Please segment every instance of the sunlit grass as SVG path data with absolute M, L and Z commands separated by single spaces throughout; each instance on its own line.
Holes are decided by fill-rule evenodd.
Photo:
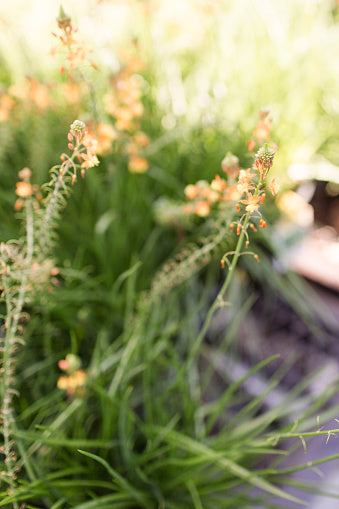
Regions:
M 259 206 L 256 197 L 247 192 L 246 213 L 240 220 L 233 203 L 217 212 L 217 199 L 196 216 L 184 214 L 185 187 L 224 174 L 220 164 L 228 150 L 237 155 L 242 169 L 253 165 L 253 157 L 247 152 L 247 142 L 262 107 L 269 107 L 275 140 L 279 146 L 275 168 L 286 182 L 289 163 L 300 160 L 306 164 L 318 152 L 338 164 L 337 48 L 338 44 L 337 3 L 332 1 L 168 0 L 71 0 L 62 4 L 79 29 L 78 35 L 90 50 L 72 75 L 68 75 L 67 41 L 51 56 L 51 47 L 61 40 L 50 35 L 57 30 L 58 1 L 16 1 L 0 6 L 0 80 L 1 84 L 0 161 L 3 182 L 0 191 L 1 242 L 23 235 L 15 215 L 22 216 L 14 192 L 18 171 L 29 165 L 34 185 L 45 183 L 48 169 L 65 149 L 65 134 L 75 117 L 103 135 L 98 167 L 90 168 L 73 189 L 72 199 L 59 221 L 59 237 L 53 248 L 58 279 L 52 288 L 44 288 L 24 304 L 24 324 L 17 332 L 27 340 L 17 351 L 16 387 L 21 393 L 14 401 L 12 433 L 17 447 L 20 484 L 13 480 L 14 495 L 8 491 L 4 475 L 0 506 L 7 507 L 26 501 L 31 507 L 66 508 L 162 508 L 279 507 L 271 501 L 272 495 L 297 502 L 285 486 L 296 484 L 294 472 L 317 464 L 280 467 L 280 459 L 304 444 L 311 435 L 322 437 L 318 426 L 337 414 L 338 407 L 328 407 L 328 401 L 336 392 L 336 380 L 319 395 L 306 392 L 316 373 L 304 378 L 271 409 L 266 402 L 286 372 L 284 365 L 269 378 L 266 369 L 277 358 L 263 359 L 237 377 L 228 366 L 237 366 L 239 329 L 257 298 L 243 271 L 236 275 L 221 312 L 225 312 L 225 325 L 209 327 L 220 299 L 215 300 L 228 255 L 239 255 L 242 243 L 253 242 L 253 253 L 241 265 L 269 296 L 280 294 L 316 335 L 323 334 L 305 288 L 295 276 L 274 270 L 269 255 L 277 256 L 272 230 L 259 228 L 277 216 L 272 197 L 262 201 L 264 218 L 258 216 L 258 230 L 248 239 L 241 230 Z M 257 395 L 248 388 L 259 376 L 266 389 Z M 74 370 L 62 374 L 67 359 L 79 359 Z M 72 384 L 81 361 L 80 380 L 75 389 Z M 40 227 L 45 236 L 50 230 L 48 222 Z M 7 384 L 14 383 L 8 366 Z M 230 285 L 230 276 L 218 296 Z M 261 263 L 252 260 L 258 253 Z

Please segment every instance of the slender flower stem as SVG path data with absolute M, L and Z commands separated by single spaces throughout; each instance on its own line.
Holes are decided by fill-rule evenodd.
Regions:
M 20 191 L 24 185 L 25 194 L 16 193 L 23 198 L 26 215 L 26 235 L 19 244 L 9 243 L 0 243 L 0 281 L 2 289 L 1 296 L 5 302 L 6 310 L 6 318 L 4 328 L 4 337 L 0 338 L 1 366 L 0 402 L 1 428 L 3 439 L 3 444 L 0 450 L 4 457 L 5 468 L 2 473 L 8 484 L 8 490 L 12 497 L 12 509 L 20 509 L 15 492 L 17 486 L 16 475 L 21 465 L 16 458 L 14 437 L 15 427 L 15 416 L 13 408 L 13 396 L 18 392 L 14 389 L 15 379 L 15 355 L 19 343 L 25 343 L 20 337 L 20 320 L 23 315 L 22 311 L 26 300 L 26 294 L 33 290 L 30 284 L 34 256 L 39 263 L 44 255 L 49 255 L 54 233 L 56 220 L 62 207 L 70 184 L 75 182 L 77 170 L 80 166 L 82 177 L 85 171 L 81 164 L 81 157 L 87 156 L 85 168 L 89 168 L 98 163 L 95 156 L 93 139 L 91 145 L 85 139 L 85 124 L 79 120 L 75 120 L 70 127 L 68 140 L 74 142 L 68 144 L 69 149 L 73 151 L 70 157 L 65 154 L 61 156 L 62 164 L 53 168 L 51 181 L 47 186 L 47 195 L 42 209 L 35 209 L 32 197 L 32 186 L 24 181 L 29 179 L 26 172 L 20 187 L 16 186 Z M 80 163 L 74 162 L 77 157 Z
M 4 339 L 3 364 L 2 397 L 2 404 L 1 413 L 3 421 L 3 434 L 4 444 L 3 448 L 9 483 L 12 491 L 15 487 L 16 457 L 13 449 L 12 430 L 13 415 L 12 404 L 12 398 L 16 391 L 12 388 L 12 384 L 14 377 L 14 358 L 16 347 L 18 326 L 25 299 L 25 295 L 27 286 L 28 274 L 32 261 L 34 249 L 34 232 L 32 202 L 31 200 L 26 200 L 26 251 L 19 289 L 16 297 L 14 300 L 11 290 L 11 276 L 4 277 L 4 292 L 6 296 L 7 319 L 6 328 L 6 335 Z M 13 508 L 18 509 L 18 505 L 14 500 Z
M 77 68 L 80 77 L 85 84 L 87 86 L 90 98 L 93 116 L 96 124 L 98 123 L 98 113 L 96 103 L 96 96 L 95 89 L 92 82 L 88 79 L 80 68 Z M 71 55 L 72 49 L 70 33 L 67 29 L 64 34 L 66 34 L 67 46 L 69 52 Z
M 61 174 L 59 174 L 55 177 L 54 184 L 54 188 L 50 196 L 45 210 L 41 227 L 39 234 L 39 241 L 40 247 L 42 252 L 47 252 L 49 248 L 49 243 L 51 232 L 51 223 L 54 215 L 59 208 L 58 206 L 58 202 L 60 194 L 60 190 L 64 189 L 65 185 Z M 63 176 L 67 175 L 71 167 L 73 167 L 73 162 L 75 158 L 81 151 L 79 149 L 81 144 L 78 140 L 74 150 L 74 151 L 71 157 L 64 163 L 63 168 Z
M 204 323 L 188 357 L 187 364 L 189 366 L 197 353 L 201 344 L 210 325 L 213 316 L 216 310 L 219 306 L 232 280 L 241 251 L 246 233 L 247 226 L 251 216 L 251 212 L 248 211 L 244 219 L 239 237 L 235 251 L 233 256 L 231 265 L 229 267 L 227 276 L 218 294 L 210 308 L 206 316 Z M 254 192 L 253 196 L 256 196 L 259 192 L 263 183 L 263 179 L 261 178 Z

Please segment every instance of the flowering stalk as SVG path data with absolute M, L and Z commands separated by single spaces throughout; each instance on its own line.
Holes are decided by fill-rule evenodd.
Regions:
M 247 230 L 251 226 L 255 229 L 251 221 L 252 216 L 256 215 L 260 217 L 260 225 L 264 227 L 267 225 L 263 220 L 259 211 L 259 206 L 265 200 L 264 185 L 264 180 L 273 164 L 274 150 L 265 143 L 263 147 L 258 151 L 253 168 L 259 175 L 259 179 L 257 184 L 252 184 L 252 178 L 255 174 L 250 173 L 250 169 L 246 171 L 242 170 L 240 171 L 238 183 L 237 187 L 241 194 L 246 193 L 247 199 L 240 200 L 236 207 L 240 212 L 240 203 L 246 205 L 245 212 L 237 223 L 237 231 L 238 239 L 235 250 L 224 255 L 221 261 L 223 269 L 226 261 L 228 268 L 227 276 L 217 296 L 211 306 L 207 314 L 203 325 L 188 358 L 188 365 L 192 362 L 201 344 L 210 325 L 213 316 L 217 308 L 223 304 L 224 295 L 228 289 L 233 277 L 239 258 L 243 254 L 251 254 L 258 262 L 258 256 L 250 251 L 241 252 L 246 238 L 246 249 L 249 245 Z M 231 264 L 228 260 L 229 255 L 233 255 Z M 232 222 L 231 229 L 233 231 L 234 224 Z
M 15 421 L 12 405 L 13 397 L 16 393 L 13 387 L 15 383 L 15 354 L 19 344 L 25 344 L 21 337 L 23 330 L 20 322 L 24 317 L 23 308 L 29 297 L 35 290 L 36 280 L 36 270 L 48 272 L 47 278 L 40 280 L 46 282 L 56 269 L 51 269 L 47 262 L 53 244 L 56 221 L 65 202 L 65 197 L 68 192 L 70 183 L 74 184 L 79 166 L 83 177 L 85 170 L 98 164 L 98 160 L 95 154 L 96 141 L 87 135 L 83 121 L 75 120 L 71 126 L 68 136 L 69 142 L 68 146 L 73 155 L 61 154 L 62 164 L 51 169 L 52 180 L 47 186 L 47 195 L 44 202 L 40 193 L 33 197 L 36 186 L 29 184 L 31 173 L 27 167 L 18 173 L 21 181 L 17 183 L 16 193 L 19 197 L 14 208 L 19 211 L 24 204 L 26 223 L 26 236 L 18 242 L 0 243 L 0 274 L 1 296 L 5 303 L 6 309 L 5 323 L 2 328 L 5 332 L 0 347 L 2 365 L 0 372 L 2 376 L 0 393 L 1 397 L 1 418 L 3 442 L 0 452 L 4 455 L 5 469 L 1 473 L 1 477 L 8 483 L 10 491 L 14 490 L 16 485 L 17 465 L 13 436 Z M 14 500 L 13 508 L 18 509 L 18 505 Z M 43 201 L 43 207 L 39 206 L 39 201 Z
M 12 399 L 16 392 L 13 386 L 15 371 L 15 353 L 17 349 L 17 344 L 23 342 L 18 333 L 20 320 L 25 299 L 26 288 L 33 256 L 34 246 L 33 209 L 31 196 L 25 201 L 26 217 L 26 237 L 25 241 L 26 249 L 26 253 L 21 259 L 22 267 L 11 266 L 17 251 L 10 245 L 1 244 L 2 274 L 1 272 L 2 287 L 6 305 L 6 310 L 5 335 L 2 345 L 2 363 L 1 408 L 2 430 L 4 443 L 1 451 L 5 457 L 6 472 L 1 474 L 5 475 L 11 489 L 14 489 L 17 471 L 16 460 L 17 460 L 12 437 L 14 418 L 12 404 Z M 18 509 L 17 503 L 13 501 L 13 508 Z M 21 281 L 17 287 L 17 280 Z
M 81 176 L 84 177 L 86 169 L 96 166 L 99 162 L 95 154 L 96 144 L 96 140 L 86 135 L 85 124 L 79 120 L 75 120 L 71 126 L 68 136 L 69 142 L 68 147 L 72 151 L 72 155 L 62 154 L 61 159 L 63 163 L 52 168 L 52 178 L 45 188 L 49 191 L 45 201 L 45 209 L 42 211 L 40 225 L 37 236 L 39 243 L 40 254 L 48 254 L 54 239 L 53 237 L 54 225 L 60 214 L 60 209 L 64 206 L 65 196 L 68 192 L 67 183 L 71 180 L 72 186 L 75 182 L 77 177 L 77 170 L 81 165 Z
M 62 47 L 66 48 L 67 54 L 65 58 L 65 64 L 68 68 L 68 79 L 72 81 L 72 71 L 76 69 L 81 79 L 86 85 L 89 92 L 94 119 L 98 123 L 98 116 L 96 104 L 96 96 L 93 84 L 86 76 L 81 69 L 82 64 L 88 63 L 95 69 L 97 69 L 96 64 L 88 59 L 87 54 L 92 51 L 86 48 L 85 44 L 76 38 L 76 33 L 78 32 L 78 28 L 73 26 L 71 18 L 64 10 L 61 5 L 57 19 L 58 27 L 62 33 L 60 34 L 52 33 L 59 41 Z M 62 65 L 59 70 L 60 74 L 63 74 L 65 70 L 64 66 Z M 52 48 L 52 54 L 55 54 L 56 48 Z

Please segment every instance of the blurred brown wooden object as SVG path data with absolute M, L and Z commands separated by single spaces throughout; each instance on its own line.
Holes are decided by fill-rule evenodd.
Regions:
M 298 248 L 296 249 L 291 261 L 292 268 L 300 274 L 309 279 L 339 292 L 339 243 L 336 237 L 335 232 L 331 227 L 323 227 L 308 234 L 302 241 Z

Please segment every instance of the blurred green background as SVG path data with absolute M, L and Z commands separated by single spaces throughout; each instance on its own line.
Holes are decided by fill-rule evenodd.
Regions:
M 65 57 L 59 52 L 52 56 L 60 1 L 14 0 L 0 5 L 0 227 L 2 241 L 19 237 L 23 230 L 14 192 L 20 169 L 30 167 L 33 182 L 40 185 L 48 180 L 49 168 L 58 163 L 67 146 L 67 131 L 76 117 L 95 127 L 101 124 L 116 127 L 116 119 L 107 106 L 122 81 L 137 89 L 143 110 L 137 128 L 121 129 L 118 138 L 111 138 L 99 157 L 100 165 L 88 171 L 84 180 L 79 178 L 61 219 L 55 257 L 61 276 L 52 293 L 44 292 L 36 297 L 25 333 L 27 347 L 18 353 L 18 384 L 22 396 L 15 402 L 21 428 L 32 431 L 41 426 L 59 430 L 61 443 L 49 444 L 57 449 L 58 467 L 48 455 L 34 453 L 36 476 L 58 468 L 81 467 L 93 478 L 98 474 L 92 460 L 78 455 L 66 441 L 71 438 L 84 440 L 100 439 L 104 444 L 99 452 L 131 482 L 161 502 L 161 489 L 176 504 L 176 486 L 196 499 L 195 492 L 179 479 L 178 465 L 166 464 L 167 452 L 177 462 L 175 445 L 163 444 L 152 424 L 176 427 L 188 436 L 209 440 L 198 427 L 207 415 L 215 426 L 216 450 L 226 443 L 227 456 L 251 466 L 247 450 L 255 441 L 254 419 L 261 411 L 262 400 L 242 395 L 232 401 L 229 418 L 240 425 L 224 430 L 216 422 L 223 405 L 215 399 L 215 410 L 192 390 L 202 366 L 187 366 L 189 384 L 184 377 L 182 365 L 197 334 L 220 279 L 220 255 L 232 247 L 233 238 L 227 233 L 203 261 L 190 265 L 190 254 L 226 227 L 219 218 L 202 219 L 183 215 L 185 186 L 221 173 L 221 162 L 228 150 L 237 156 L 243 169 L 253 164 L 246 147 L 262 108 L 269 108 L 273 119 L 272 139 L 279 147 L 274 167 L 284 189 L 296 188 L 289 169 L 293 163 L 312 164 L 321 156 L 339 173 L 339 62 L 339 3 L 335 0 L 68 0 L 62 5 L 79 29 L 78 35 L 90 50 L 89 59 L 97 65 L 95 69 L 86 60 L 73 75 L 74 90 L 69 88 L 67 74 L 58 73 Z M 227 352 L 255 298 L 245 272 L 240 270 L 230 297 L 234 307 L 226 313 L 226 327 L 212 341 Z M 60 371 L 56 363 L 69 352 L 80 356 L 92 380 L 86 398 L 69 402 L 56 386 Z M 270 283 L 309 323 L 314 313 L 304 302 L 305 291 L 291 278 L 283 281 L 262 254 L 263 261 L 255 275 L 271 299 Z M 129 145 L 138 131 L 149 137 L 149 145 L 138 147 L 138 156 L 147 160 L 147 171 L 131 171 Z M 187 479 L 196 477 L 203 501 L 206 473 L 193 465 L 196 450 L 190 442 Z M 165 288 L 172 274 L 174 283 L 185 282 L 171 293 L 159 291 L 160 299 L 146 318 L 148 302 L 159 286 Z M 263 251 L 279 250 L 279 235 L 269 237 L 270 232 L 256 236 Z M 263 427 L 284 415 L 289 405 L 280 404 L 275 415 L 269 415 Z M 88 500 L 108 489 L 98 478 L 97 487 L 85 492 Z M 265 214 L 273 222 L 280 213 L 268 199 Z M 232 476 L 219 473 L 223 489 L 234 488 Z M 83 496 L 81 485 L 74 482 L 74 507 Z M 174 264 L 157 273 L 165 260 L 180 253 Z M 111 391 L 123 367 L 120 391 Z M 125 346 L 134 344 L 125 365 Z M 188 278 L 203 267 L 202 277 Z M 145 472 L 155 481 L 150 490 Z M 160 462 L 153 477 L 152 460 Z M 284 375 L 278 372 L 272 386 Z M 207 372 L 207 386 L 213 375 Z

